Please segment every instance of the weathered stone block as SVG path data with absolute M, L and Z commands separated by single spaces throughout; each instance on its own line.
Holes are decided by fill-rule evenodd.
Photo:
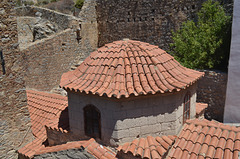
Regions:
M 116 135 L 118 139 L 129 137 L 129 130 L 128 129 L 124 129 L 122 130 L 118 130 L 117 134 Z
M 137 126 L 143 126 L 148 124 L 148 120 L 146 116 L 144 116 L 137 118 L 137 119 L 136 123 L 137 121 Z
M 176 113 L 177 112 L 174 112 L 170 113 L 165 113 L 164 116 L 164 122 L 176 121 L 177 120 Z
M 129 137 L 136 137 L 140 135 L 141 134 L 141 130 L 140 127 L 136 127 L 134 128 L 130 128 L 129 131 Z
M 141 126 L 140 132 L 141 130 L 141 135 L 145 134 L 149 134 L 149 135 L 153 133 L 153 128 L 154 130 L 153 125 L 143 125 L 145 126 Z
M 152 115 L 147 117 L 148 123 L 148 125 L 155 125 L 157 122 L 157 116 L 154 116 Z
M 123 138 L 119 140 L 119 143 L 123 143 L 132 142 L 133 140 L 133 138 L 131 137 L 126 137 L 128 138 Z
M 164 122 L 164 115 L 163 114 L 159 114 L 158 116 L 157 114 L 157 122 L 160 123 Z
M 175 121 L 173 122 L 166 122 L 162 123 L 162 131 L 171 130 L 176 128 L 176 126 Z

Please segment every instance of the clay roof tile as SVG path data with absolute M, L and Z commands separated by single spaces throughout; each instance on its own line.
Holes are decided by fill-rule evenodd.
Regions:
M 113 96 L 117 98 L 125 97 L 126 99 L 131 94 L 136 96 L 150 94 L 178 91 L 185 88 L 200 78 L 204 74 L 197 71 L 192 71 L 182 66 L 170 55 L 157 47 L 143 42 L 130 40 L 126 41 L 119 41 L 107 44 L 91 54 L 76 70 L 63 74 L 60 85 L 63 88 L 81 92 L 97 94 L 101 96 L 105 94 L 109 97 Z M 120 74 L 124 76 L 116 78 Z M 107 82 L 105 82 L 107 76 L 109 76 Z M 114 84 L 115 88 L 110 87 Z
M 145 138 L 136 139 L 134 140 L 130 143 L 126 143 L 122 146 L 120 146 L 117 148 L 118 152 L 128 153 L 131 152 L 131 155 L 141 157 L 139 158 L 153 159 L 153 158 L 157 159 L 161 159 L 168 150 L 173 143 L 176 136 L 167 136 L 157 137 L 155 138 L 151 136 L 149 136 Z
M 240 142 L 239 137 L 240 135 L 235 126 L 226 125 L 222 123 L 215 121 L 209 121 L 205 119 L 201 120 L 202 119 L 196 119 L 192 120 L 188 120 L 181 130 L 180 134 L 177 138 L 176 141 L 170 150 L 167 157 L 174 158 L 187 158 L 185 159 L 194 158 L 207 158 L 211 159 L 212 158 L 237 158 L 237 153 L 239 153 L 240 146 Z

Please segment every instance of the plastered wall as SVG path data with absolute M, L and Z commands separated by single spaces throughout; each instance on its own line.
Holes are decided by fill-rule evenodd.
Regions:
M 162 95 L 151 95 L 143 97 L 134 97 L 127 99 L 122 99 L 118 100 L 114 99 L 109 99 L 105 97 L 101 97 L 94 95 L 85 95 L 78 93 L 68 92 L 69 102 L 69 113 L 70 131 L 74 134 L 79 136 L 79 138 L 86 138 L 84 131 L 84 121 L 83 108 L 87 105 L 91 104 L 97 107 L 101 114 L 101 129 L 102 139 L 105 143 L 113 145 L 132 141 L 134 138 L 143 137 L 150 135 L 154 136 L 169 135 L 177 134 L 182 126 L 183 102 L 185 94 L 186 94 L 188 90 L 191 94 L 191 119 L 195 116 L 196 89 L 196 85 L 194 85 L 189 88 L 180 92 Z

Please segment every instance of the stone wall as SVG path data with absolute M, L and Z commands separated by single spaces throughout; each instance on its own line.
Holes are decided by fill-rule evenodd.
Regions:
M 24 57 L 25 67 L 25 79 L 27 88 L 33 88 L 42 91 L 49 91 L 58 86 L 62 73 L 69 71 L 72 65 L 77 62 L 80 58 L 82 54 L 80 46 L 76 38 L 76 33 L 71 29 L 67 29 L 50 37 L 39 41 L 34 42 L 27 48 L 21 51 Z
M 34 38 L 33 35 L 33 29 L 34 25 L 37 21 L 37 19 L 33 17 L 17 17 L 18 36 L 18 38 L 19 48 L 22 49 L 25 47 L 27 47 L 28 44 L 32 43 Z
M 42 39 L 48 37 L 53 34 L 60 32 L 66 29 L 71 28 L 76 30 L 79 29 L 79 25 L 81 21 L 79 18 L 70 15 L 64 14 L 51 10 L 43 8 L 32 6 L 28 6 L 24 7 L 17 7 L 16 10 L 18 16 L 17 20 L 18 24 L 18 33 L 20 49 L 26 48 L 30 44 L 35 41 L 39 39 Z
M 45 19 L 56 24 L 59 28 L 60 30 L 64 30 L 73 26 L 72 22 L 76 20 L 77 22 L 78 18 L 70 15 L 65 14 L 48 9 L 34 6 L 25 6 L 23 7 L 17 7 L 16 10 L 18 16 L 23 16 L 36 17 L 40 16 L 43 19 Z
M 224 111 L 226 94 L 227 78 L 227 73 L 222 72 L 218 71 L 212 71 L 204 70 L 205 74 L 205 76 L 199 80 L 198 84 L 197 93 L 197 102 L 199 102 L 208 103 L 208 107 L 205 112 L 205 118 L 210 119 L 210 120 L 213 119 L 217 120 L 221 122 L 223 121 L 223 115 Z
M 85 0 L 82 8 L 81 11 L 78 16 L 81 20 L 81 42 L 82 48 L 85 53 L 85 56 L 81 59 L 83 60 L 92 52 L 97 48 L 98 44 L 98 28 L 96 11 L 95 6 L 96 8 L 96 4 L 95 0 Z
M 64 14 L 54 11 L 47 9 L 32 6 L 15 8 L 17 12 L 20 17 L 18 17 L 18 32 L 21 38 L 19 42 L 23 44 L 21 51 L 24 57 L 25 78 L 27 88 L 36 89 L 42 91 L 50 91 L 54 88 L 58 87 L 61 76 L 63 73 L 68 71 L 74 66 L 78 66 L 80 62 L 86 58 L 89 54 L 91 52 L 95 50 L 97 46 L 97 30 L 96 17 L 95 12 L 90 8 L 96 8 L 90 3 L 85 3 L 83 8 L 80 14 L 81 17 L 79 18 L 69 15 Z M 33 42 L 31 33 L 32 27 L 39 19 L 46 20 L 51 23 L 56 25 L 58 29 L 58 33 L 54 34 L 43 39 Z M 83 14 L 87 11 L 87 15 Z
M 99 46 L 103 46 L 105 44 L 116 40 L 120 40 L 124 38 L 128 38 L 141 41 L 147 42 L 158 46 L 165 51 L 169 49 L 168 45 L 171 41 L 171 30 L 174 30 L 180 27 L 181 23 L 187 19 L 195 19 L 196 12 L 200 9 L 201 5 L 204 0 L 167 0 L 163 0 L 159 1 L 153 0 L 148 1 L 144 0 L 122 0 L 118 1 L 110 0 L 97 0 L 97 8 L 99 36 Z
M 91 104 L 97 107 L 101 114 L 101 140 L 107 144 L 111 144 L 113 146 L 116 144 L 122 143 L 129 142 L 136 138 L 141 137 L 145 137 L 149 135 L 155 136 L 168 135 L 176 135 L 182 126 L 183 104 L 184 98 L 187 91 L 191 91 L 191 118 L 195 118 L 195 107 L 196 97 L 195 93 L 196 85 L 192 85 L 189 89 L 174 93 L 168 94 L 153 95 L 137 97 L 133 97 L 126 99 L 111 99 L 104 97 L 100 97 L 96 95 L 86 95 L 72 92 L 68 92 L 69 102 L 69 114 L 70 130 L 73 134 L 77 135 L 82 139 L 86 138 L 84 130 L 84 121 L 83 108 L 87 105 Z
M 3 75 L 1 64 L 0 67 L 0 158 L 6 159 L 13 158 L 17 158 L 17 154 L 15 152 L 18 148 L 30 142 L 32 138 L 31 139 L 30 123 L 29 114 L 26 105 L 26 97 L 24 77 L 23 61 L 24 61 L 21 53 L 18 47 L 17 24 L 13 7 L 14 7 L 14 0 L 1 0 L 0 5 L 0 28 L 1 32 L 0 47 L 2 49 L 5 62 L 6 73 L 7 74 Z
M 97 0 L 97 6 L 96 8 L 97 12 L 97 17 L 99 33 L 99 46 L 103 46 L 104 44 L 125 38 L 128 38 L 145 42 L 159 46 L 162 50 L 169 50 L 169 44 L 172 42 L 171 37 L 171 31 L 180 28 L 181 23 L 189 19 L 196 21 L 196 14 L 200 9 L 202 3 L 207 0 L 139 0 Z M 223 4 L 229 14 L 233 14 L 232 13 L 233 0 L 217 0 L 222 4 Z

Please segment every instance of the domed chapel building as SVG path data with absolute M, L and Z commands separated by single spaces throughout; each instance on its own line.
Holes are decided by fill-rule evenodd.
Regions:
M 164 51 L 155 46 L 142 42 L 130 40 L 126 40 L 118 41 L 106 45 L 94 52 L 75 70 L 63 74 L 60 85 L 63 88 L 68 91 L 68 97 L 52 93 L 33 90 L 27 90 L 28 108 L 31 120 L 31 131 L 34 136 L 34 140 L 18 150 L 19 159 L 61 158 L 118 159 L 137 159 L 142 158 L 146 159 L 183 158 L 211 158 L 238 159 L 240 148 L 240 126 L 232 126 L 214 121 L 209 121 L 201 117 L 208 104 L 200 103 L 196 103 L 196 83 L 199 78 L 203 76 L 203 73 L 186 68 L 182 66 L 171 56 Z M 197 117 L 202 119 L 187 120 Z
M 195 117 L 196 111 L 196 88 L 197 80 L 202 77 L 204 73 L 189 69 L 184 67 L 170 55 L 156 46 L 143 42 L 126 39 L 114 42 L 106 45 L 98 49 L 85 59 L 77 69 L 63 74 L 60 85 L 63 88 L 68 92 L 68 100 L 69 122 L 71 132 L 81 139 L 96 138 L 107 144 L 114 146 L 129 142 L 137 138 L 149 136 L 176 135 L 181 129 L 186 120 Z

